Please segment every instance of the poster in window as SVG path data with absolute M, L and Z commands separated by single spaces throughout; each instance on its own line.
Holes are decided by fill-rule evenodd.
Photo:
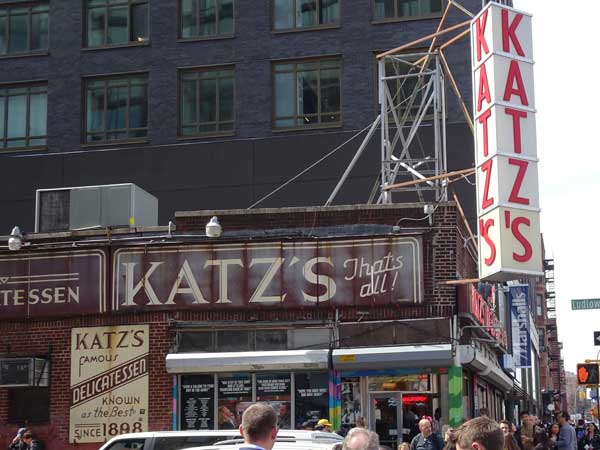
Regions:
M 329 383 L 329 376 L 327 372 L 308 372 L 304 373 L 295 373 L 295 416 L 296 428 L 303 428 L 303 423 L 307 421 L 317 421 L 321 419 L 329 417 L 329 393 L 328 389 Z
M 278 427 L 281 429 L 291 429 L 291 373 L 268 373 L 266 374 L 257 374 L 256 381 L 257 401 L 270 403 L 278 414 Z
M 252 377 L 248 374 L 224 375 L 219 375 L 218 384 L 218 429 L 237 429 L 241 422 L 241 417 L 244 410 L 252 404 Z
M 181 378 L 180 414 L 181 422 L 180 426 L 182 430 L 194 429 L 199 430 L 207 430 L 214 429 L 214 398 L 215 388 L 213 375 L 183 375 Z
M 355 426 L 357 418 L 361 416 L 361 405 L 360 401 L 361 397 L 360 392 L 360 377 L 343 377 L 342 382 L 341 400 L 342 406 L 342 419 L 341 421 L 342 425 Z

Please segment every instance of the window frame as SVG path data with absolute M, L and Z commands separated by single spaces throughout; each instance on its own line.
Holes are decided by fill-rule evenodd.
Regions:
M 237 0 L 232 0 L 233 9 L 232 7 L 233 14 L 232 17 L 232 31 L 229 33 L 218 33 L 206 36 L 201 36 L 197 35 L 192 37 L 182 37 L 182 0 L 177 0 L 177 42 L 191 42 L 234 38 L 236 33 L 236 18 Z M 217 6 L 216 11 L 216 18 L 215 23 L 218 24 L 218 15 L 219 9 Z M 198 24 L 200 15 L 197 15 L 196 20 L 196 24 Z M 214 0 L 220 3 L 223 0 Z M 197 2 L 201 0 L 193 0 Z
M 24 137 L 20 138 L 8 138 L 8 122 L 9 118 L 8 109 L 8 103 L 6 100 L 3 108 L 3 133 L 0 137 L 0 153 L 34 150 L 47 149 L 48 143 L 48 82 L 44 80 L 22 83 L 0 83 L 0 91 L 14 89 L 27 89 L 26 98 L 26 114 L 25 121 L 26 133 Z M 33 139 L 46 139 L 46 143 L 37 145 L 27 145 L 32 138 L 29 134 L 30 128 L 31 110 L 30 108 L 31 88 L 45 87 L 46 101 L 46 134 L 43 136 L 33 136 Z M 5 145 L 10 140 L 24 140 L 26 141 L 26 145 L 18 147 L 9 147 Z M 6 99 L 10 96 L 8 94 L 2 96 Z
M 101 45 L 89 46 L 88 14 L 90 10 L 88 4 L 90 0 L 82 0 L 82 9 L 83 13 L 82 20 L 82 50 L 89 51 L 124 47 L 149 46 L 151 39 L 150 0 L 118 0 L 121 2 L 113 5 L 108 0 L 104 0 L 106 4 L 103 6 L 107 12 L 106 18 L 110 7 L 120 7 L 127 5 L 128 9 L 127 16 L 127 27 L 128 41 L 119 43 L 109 44 L 105 43 Z M 147 39 L 140 41 L 131 41 L 132 4 L 147 4 Z M 105 20 L 104 29 L 104 41 L 106 42 L 108 35 L 108 20 Z M 93 9 L 100 9 L 101 7 L 97 6 Z
M 6 43 L 7 53 L 0 53 L 0 59 L 11 58 L 34 56 L 41 56 L 49 54 L 50 11 L 49 0 L 37 0 L 33 1 L 22 2 L 18 3 L 16 2 L 4 4 L 0 4 L 0 10 L 6 10 L 4 17 L 6 17 Z M 21 9 L 26 7 L 28 10 L 26 14 L 27 18 L 27 44 L 28 50 L 23 52 L 9 53 L 10 41 L 10 9 Z M 43 5 L 47 5 L 48 11 L 46 12 L 48 25 L 47 42 L 47 48 L 31 50 L 32 40 L 32 17 L 36 12 L 32 12 L 32 8 Z
M 296 24 L 296 16 L 294 13 L 293 18 L 294 26 L 290 28 L 284 28 L 278 29 L 275 27 L 276 9 L 276 0 L 271 0 L 271 30 L 273 34 L 280 34 L 298 32 L 332 29 L 341 28 L 341 18 L 342 0 L 338 0 L 339 15 L 335 23 L 319 24 L 308 27 L 298 27 Z M 315 0 L 317 3 L 317 16 L 319 17 L 320 14 L 318 5 L 325 0 Z M 296 2 L 300 0 L 293 0 L 293 10 L 296 11 Z
M 177 140 L 190 140 L 202 138 L 229 136 L 233 136 L 236 134 L 237 106 L 236 97 L 237 99 L 236 78 L 236 66 L 232 64 L 228 65 L 221 65 L 199 66 L 177 68 L 177 134 L 176 136 Z M 232 70 L 233 88 L 233 109 L 232 130 L 218 130 L 220 122 L 219 117 L 215 122 L 217 130 L 203 133 L 200 132 L 192 135 L 185 135 L 182 133 L 183 101 L 183 75 L 187 73 L 216 72 Z M 216 116 L 219 115 L 219 93 L 217 89 L 216 110 Z M 194 126 L 199 127 L 202 122 L 197 122 Z M 200 100 L 198 96 L 197 102 Z M 221 77 L 217 77 L 219 80 Z
M 427 0 L 418 0 L 419 4 L 419 14 L 414 16 L 406 16 L 404 17 L 398 16 L 398 4 L 399 0 L 394 0 L 394 16 L 389 18 L 383 17 L 379 19 L 376 15 L 376 0 L 371 0 L 371 24 L 381 24 L 397 22 L 402 22 L 427 19 L 438 18 L 442 17 L 446 5 L 448 0 L 441 0 L 442 4 L 441 11 L 438 13 L 422 14 L 422 2 Z
M 49 387 L 17 387 L 8 389 L 8 405 L 6 422 L 10 424 L 22 423 L 43 424 L 50 423 L 51 419 L 51 413 L 50 409 L 51 401 L 51 388 Z M 32 407 L 32 411 L 40 412 L 41 411 L 46 414 L 39 414 L 32 419 L 30 412 L 27 417 L 17 417 L 13 408 L 14 403 L 24 404 L 28 404 L 27 402 L 23 402 L 23 395 L 27 396 L 27 393 L 31 394 L 34 392 L 44 397 L 45 404 L 41 406 L 39 402 L 40 398 L 36 395 L 38 402 Z
M 294 59 L 273 60 L 271 64 L 272 113 L 271 116 L 271 125 L 273 133 L 284 132 L 319 129 L 338 128 L 343 127 L 343 59 L 341 54 L 325 55 L 317 57 L 313 57 Z M 317 102 L 319 111 L 316 115 L 319 120 L 318 123 L 311 125 L 297 125 L 281 127 L 275 126 L 278 119 L 276 115 L 276 106 L 275 75 L 278 73 L 276 69 L 277 65 L 295 65 L 311 63 L 312 62 L 318 62 L 319 64 L 317 84 L 318 82 L 318 98 Z M 321 62 L 330 61 L 336 60 L 339 64 L 339 108 L 335 114 L 339 114 L 339 120 L 335 122 L 321 122 L 321 89 L 320 66 Z M 295 113 L 293 118 L 296 122 L 299 116 L 297 109 L 298 99 L 297 95 L 298 91 L 297 86 L 297 75 L 294 78 L 294 90 L 295 96 L 294 107 Z M 297 74 L 297 68 L 295 67 L 293 73 Z
M 149 142 L 150 121 L 150 95 L 149 91 L 150 81 L 150 75 L 148 71 L 135 71 L 137 72 L 118 73 L 84 76 L 82 86 L 81 143 L 81 147 L 111 145 L 114 143 L 124 144 L 131 143 L 145 143 Z M 146 76 L 146 80 L 147 122 L 147 133 L 145 137 L 137 137 L 122 139 L 95 141 L 87 141 L 88 132 L 87 127 L 87 90 L 89 81 L 97 81 L 104 80 L 107 82 L 114 79 L 134 77 Z M 117 132 L 113 130 L 109 131 L 106 128 L 106 122 L 108 107 L 104 111 L 104 131 L 89 132 L 95 134 Z M 128 104 L 128 111 L 126 121 L 129 122 L 130 97 L 128 97 L 127 106 Z M 105 107 L 106 105 L 106 98 L 107 85 L 104 86 L 105 98 Z M 131 128 L 119 129 L 129 132 Z M 127 84 L 131 89 L 131 83 Z

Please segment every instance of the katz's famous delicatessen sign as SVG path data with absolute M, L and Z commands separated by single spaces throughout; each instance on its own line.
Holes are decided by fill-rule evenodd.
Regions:
M 172 309 L 183 307 L 194 309 L 282 307 L 288 308 L 356 306 L 363 305 L 416 304 L 422 302 L 422 241 L 420 237 L 391 237 L 385 238 L 326 241 L 280 241 L 256 244 L 230 244 L 151 248 L 131 248 L 116 250 L 113 261 L 114 290 L 112 310 L 121 311 L 147 309 Z
M 483 281 L 504 281 L 519 278 L 523 275 L 542 275 L 538 170 L 536 135 L 531 15 L 491 1 L 471 22 L 471 34 L 476 163 L 477 169 L 477 201 L 479 240 L 479 276 Z
M 71 396 L 69 442 L 74 443 L 103 442 L 117 435 L 125 433 L 148 431 L 148 375 L 149 325 L 121 326 L 78 328 L 72 329 L 71 340 L 71 365 L 70 392 Z

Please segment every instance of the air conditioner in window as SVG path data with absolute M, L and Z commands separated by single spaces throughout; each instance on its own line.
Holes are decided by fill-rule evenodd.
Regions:
M 35 386 L 40 387 L 47 387 L 49 384 L 49 363 L 48 359 L 42 358 L 0 358 L 0 386 L 5 387 Z

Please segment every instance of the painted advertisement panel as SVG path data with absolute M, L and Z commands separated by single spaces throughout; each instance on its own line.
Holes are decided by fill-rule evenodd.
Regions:
M 509 306 L 512 336 L 512 352 L 516 368 L 529 368 L 532 366 L 531 355 L 530 318 L 529 310 L 528 289 L 528 285 L 509 286 Z
M 482 281 L 504 281 L 516 279 L 521 275 L 543 275 L 539 228 L 539 189 L 536 145 L 534 80 L 531 25 L 531 15 L 491 1 L 471 22 L 471 39 L 473 83 L 473 105 L 475 129 L 475 152 L 477 171 L 477 201 L 479 241 L 479 276 Z M 496 259 L 496 253 L 501 253 L 502 257 Z
M 73 251 L 58 251 L 50 253 L 37 252 L 0 255 L 0 316 L 5 319 L 15 319 L 29 317 L 60 317 L 77 315 L 102 313 L 106 311 L 106 256 L 103 250 L 77 250 Z
M 115 253 L 113 264 L 114 283 L 113 310 L 199 309 L 268 308 L 278 307 L 293 308 L 364 305 L 415 304 L 422 302 L 422 241 L 420 237 L 392 237 L 386 238 L 333 241 L 308 241 L 229 244 L 120 249 Z
M 72 329 L 71 338 L 70 414 L 69 443 L 103 442 L 119 434 L 146 431 L 148 427 L 148 383 L 149 325 L 128 325 L 124 326 L 77 328 Z

